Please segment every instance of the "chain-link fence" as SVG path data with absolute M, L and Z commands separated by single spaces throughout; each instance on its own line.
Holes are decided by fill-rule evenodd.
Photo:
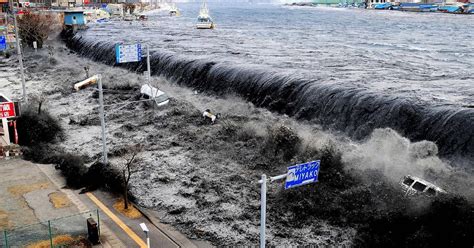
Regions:
M 25 247 L 29 248 L 44 247 L 67 247 L 71 246 L 84 247 L 88 247 L 90 243 L 88 240 L 88 224 L 87 219 L 92 218 L 96 225 L 98 235 L 100 235 L 100 218 L 98 209 L 73 215 L 50 220 L 16 228 L 2 231 L 0 239 L 1 242 L 0 247 L 12 248 L 13 247 Z

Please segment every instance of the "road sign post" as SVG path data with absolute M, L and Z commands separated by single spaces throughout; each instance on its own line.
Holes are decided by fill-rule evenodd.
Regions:
M 136 62 L 140 62 L 142 59 L 142 45 L 139 43 L 135 44 L 127 45 L 120 44 L 116 44 L 115 46 L 116 58 L 116 63 L 118 64 L 123 63 Z M 148 44 L 146 44 L 146 64 L 147 68 L 146 73 L 146 79 L 147 83 L 146 84 L 151 87 L 151 76 L 150 53 L 150 49 Z M 155 98 L 156 96 L 157 95 L 153 95 L 150 97 Z
M 260 233 L 260 248 L 265 248 L 266 236 L 265 238 L 266 218 L 266 182 L 267 178 L 265 174 L 263 174 L 261 180 L 261 214 Z
M 318 181 L 318 177 L 320 164 L 320 160 L 316 160 L 318 161 L 313 161 L 288 167 L 286 175 L 284 174 L 269 178 L 269 182 L 271 182 L 282 179 L 286 179 L 285 182 L 285 189 L 288 189 L 308 184 L 313 183 Z M 261 180 L 257 182 L 261 183 L 261 209 L 260 213 L 261 217 L 260 230 L 260 248 L 265 248 L 266 238 L 265 234 L 266 224 L 266 205 L 267 183 L 267 176 L 263 173 Z
M 147 60 L 147 82 L 150 86 L 151 85 L 150 82 L 151 84 L 151 79 L 150 58 L 149 46 L 147 43 L 146 47 L 147 51 L 147 56 L 146 54 Z
M 100 74 L 98 76 L 98 81 L 99 99 L 100 107 L 99 107 L 101 126 L 102 140 L 102 144 L 103 162 L 105 166 L 108 163 L 107 152 L 106 140 L 105 125 L 105 119 L 104 108 L 103 95 L 102 82 L 102 78 Z

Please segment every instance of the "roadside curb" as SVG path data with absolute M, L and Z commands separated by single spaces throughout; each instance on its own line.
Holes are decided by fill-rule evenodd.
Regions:
M 155 217 L 153 215 L 150 211 L 144 208 L 138 206 L 134 204 L 135 208 L 152 224 L 166 236 L 180 247 L 187 248 L 199 248 L 194 244 L 186 237 L 178 231 L 173 227 L 162 223 Z

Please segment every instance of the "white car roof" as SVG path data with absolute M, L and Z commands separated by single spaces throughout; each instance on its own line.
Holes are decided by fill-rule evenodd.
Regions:
M 446 193 L 446 191 L 445 191 L 439 187 L 427 181 L 422 179 L 415 176 L 407 175 L 406 177 L 410 178 L 414 180 L 422 183 L 431 188 L 433 188 L 440 192 Z

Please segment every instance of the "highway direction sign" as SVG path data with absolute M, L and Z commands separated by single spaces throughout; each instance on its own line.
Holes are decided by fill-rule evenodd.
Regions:
M 287 175 L 286 178 L 285 189 L 287 189 L 300 186 L 318 181 L 318 176 L 320 165 L 320 160 L 316 160 L 318 161 L 314 161 L 296 165 L 288 167 Z

